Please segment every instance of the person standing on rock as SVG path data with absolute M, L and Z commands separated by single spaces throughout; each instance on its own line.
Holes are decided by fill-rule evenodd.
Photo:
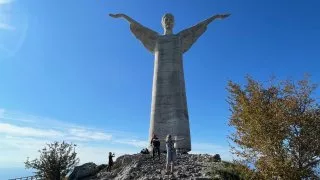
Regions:
M 115 154 L 111 152 L 109 152 L 109 159 L 108 164 L 107 171 L 111 171 L 111 169 L 113 165 L 113 157 L 115 157 Z
M 176 143 L 176 142 L 184 139 L 185 138 L 179 139 L 176 138 L 174 141 L 169 133 L 166 138 L 166 148 L 167 152 L 166 161 L 166 173 L 168 174 L 169 170 L 168 172 L 169 164 L 171 164 L 171 174 L 173 174 L 173 170 L 174 162 L 176 159 L 176 151 L 174 147 L 174 143 Z
M 153 156 L 153 160 L 155 156 L 155 153 L 158 153 L 158 157 L 160 161 L 160 141 L 156 135 L 154 133 L 150 143 L 152 146 Z

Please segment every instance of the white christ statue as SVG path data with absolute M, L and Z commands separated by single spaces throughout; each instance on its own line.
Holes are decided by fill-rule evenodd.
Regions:
M 125 14 L 110 14 L 111 17 L 116 18 L 122 18 L 128 21 L 130 25 L 130 29 L 137 39 L 139 39 L 147 50 L 154 54 L 155 58 L 154 63 L 153 86 L 152 92 L 151 115 L 149 133 L 149 143 L 154 134 L 161 140 L 160 150 L 165 152 L 165 138 L 169 133 L 173 136 L 181 137 L 184 139 L 179 144 L 179 149 L 184 152 L 188 152 L 191 151 L 191 143 L 189 121 L 186 96 L 185 84 L 183 66 L 183 53 L 185 53 L 206 30 L 208 25 L 214 20 L 219 19 L 223 19 L 229 16 L 231 14 L 215 15 L 193 26 L 182 31 L 177 34 L 173 34 L 174 20 L 174 16 L 168 12 L 162 18 L 162 25 L 164 29 L 164 34 L 162 35 L 142 25 Z M 148 149 L 152 149 L 150 145 Z

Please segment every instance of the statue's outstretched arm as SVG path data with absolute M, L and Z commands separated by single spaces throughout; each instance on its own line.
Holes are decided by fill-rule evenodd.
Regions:
M 221 14 L 223 15 L 218 14 L 218 15 L 211 16 L 211 17 L 195 25 L 180 32 L 178 34 L 182 41 L 182 51 L 183 53 L 189 50 L 191 47 L 200 36 L 206 31 L 208 24 L 217 19 L 223 19 L 231 15 L 229 14 Z
M 207 25 L 211 23 L 213 21 L 217 19 L 223 19 L 230 16 L 232 14 L 216 14 L 218 15 L 214 15 L 207 19 L 199 23 L 200 26 L 200 24 L 203 25 Z
M 129 22 L 130 23 L 138 24 L 141 25 L 139 23 L 130 17 L 124 14 L 110 14 L 108 15 L 114 18 L 123 18 Z
M 130 17 L 124 14 L 110 14 L 108 15 L 114 18 L 123 18 L 128 21 L 130 25 L 130 29 L 133 34 L 134 34 L 136 38 L 140 40 L 143 44 L 150 52 L 154 52 L 156 45 L 156 40 L 158 36 L 158 33 L 146 27 L 145 27 Z

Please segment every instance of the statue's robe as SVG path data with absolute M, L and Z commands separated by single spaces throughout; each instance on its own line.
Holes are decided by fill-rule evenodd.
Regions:
M 189 120 L 186 96 L 185 84 L 183 66 L 183 53 L 187 51 L 192 45 L 205 31 L 207 27 L 204 23 L 201 23 L 185 30 L 184 30 L 177 34 L 167 35 L 160 35 L 152 30 L 145 27 L 138 23 L 130 23 L 130 29 L 137 39 L 138 38 L 147 49 L 155 55 L 154 67 L 151 113 L 149 135 L 149 143 L 154 133 L 156 134 L 161 141 L 160 151 L 165 151 L 165 139 L 168 134 L 183 140 L 179 141 L 176 148 L 184 152 L 191 151 L 191 144 Z

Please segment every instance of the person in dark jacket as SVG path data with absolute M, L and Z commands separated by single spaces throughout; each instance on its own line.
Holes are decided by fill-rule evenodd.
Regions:
M 113 162 L 113 157 L 115 157 L 115 154 L 110 152 L 109 153 L 109 158 L 108 156 L 109 159 L 108 164 L 107 171 L 111 171 L 111 169 L 114 163 Z
M 155 156 L 155 153 L 158 153 L 158 157 L 160 161 L 160 141 L 156 135 L 154 134 L 152 139 L 151 140 L 150 144 L 152 145 L 153 156 L 153 160 Z

